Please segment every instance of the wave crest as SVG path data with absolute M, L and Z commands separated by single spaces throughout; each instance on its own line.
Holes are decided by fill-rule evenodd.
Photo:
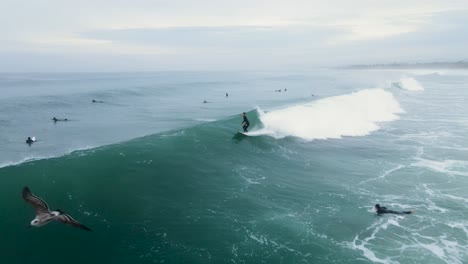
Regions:
M 290 136 L 298 137 L 309 140 L 318 139 L 340 138 L 344 136 L 364 136 L 379 129 L 378 123 L 392 121 L 399 118 L 397 114 L 405 112 L 391 93 L 382 89 L 366 89 L 354 93 L 326 98 L 310 103 L 290 107 L 265 113 L 259 110 L 259 118 L 262 125 L 261 129 L 248 133 L 251 135 L 267 135 L 279 138 Z
M 424 89 L 424 88 L 416 79 L 409 77 L 403 77 L 396 83 L 394 83 L 394 85 L 401 89 L 409 91 L 423 91 Z

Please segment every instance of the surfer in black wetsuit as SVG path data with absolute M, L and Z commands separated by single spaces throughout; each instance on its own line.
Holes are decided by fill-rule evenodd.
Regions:
M 248 132 L 247 128 L 250 126 L 249 120 L 248 120 L 246 115 L 245 112 L 242 114 L 243 120 L 241 124 L 242 126 L 243 124 L 243 128 L 244 132 Z
M 390 214 L 411 214 L 415 212 L 413 211 L 397 211 L 389 210 L 385 207 L 382 207 L 378 204 L 375 205 L 376 213 L 379 215 L 387 213 Z
M 31 144 L 35 141 L 30 138 L 32 137 L 28 137 L 26 141 L 26 142 L 30 147 L 31 145 Z
M 102 101 L 98 101 L 93 99 L 92 102 L 95 103 L 105 103 Z
M 68 121 L 68 119 L 67 118 L 63 119 L 58 119 L 55 117 L 54 116 L 52 120 L 55 122 L 60 121 Z

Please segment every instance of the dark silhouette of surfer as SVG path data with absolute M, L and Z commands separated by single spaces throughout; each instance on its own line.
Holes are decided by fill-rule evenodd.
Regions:
M 30 137 L 28 137 L 26 141 L 26 143 L 30 146 L 32 146 L 30 145 L 36 141 L 34 140 Z
M 68 119 L 66 118 L 62 119 L 58 119 L 55 117 L 53 117 L 52 121 L 53 119 L 54 123 L 60 121 L 68 121 Z
M 375 204 L 376 213 L 379 215 L 384 214 L 411 214 L 415 212 L 413 211 L 397 211 L 389 210 L 385 207 L 381 207 L 379 204 Z
M 95 103 L 105 103 L 102 101 L 98 101 L 93 99 L 92 102 Z
M 242 126 L 243 124 L 243 130 L 246 134 L 248 132 L 248 128 L 250 125 L 250 124 L 245 112 L 242 114 L 243 120 L 241 124 Z

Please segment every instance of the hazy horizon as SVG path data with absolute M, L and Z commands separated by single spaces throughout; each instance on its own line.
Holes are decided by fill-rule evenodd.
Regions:
M 46 1 L 20 2 L 7 0 L 1 2 L 0 17 L 0 72 L 119 72 L 176 71 L 297 70 L 313 68 L 344 66 L 355 64 L 446 62 L 468 60 L 468 53 L 465 47 L 468 42 L 468 1 L 379 1 L 326 1 L 295 1 L 286 3 L 279 1 L 240 1 L 234 2 L 198 1 L 196 5 L 188 1 L 167 2 L 143 0 L 129 3 L 110 1 L 82 1 L 78 2 Z

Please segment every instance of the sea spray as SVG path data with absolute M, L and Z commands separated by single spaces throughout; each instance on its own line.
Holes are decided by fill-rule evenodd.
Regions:
M 344 136 L 364 136 L 379 129 L 378 122 L 387 122 L 399 119 L 398 114 L 405 112 L 391 93 L 382 89 L 366 89 L 354 93 L 326 98 L 316 101 L 266 113 L 260 112 L 260 118 L 263 128 L 249 133 L 252 135 L 268 135 L 279 138 L 289 136 L 294 136 L 309 140 L 317 139 L 340 138 Z
M 396 83 L 394 83 L 394 85 L 401 89 L 409 91 L 423 91 L 424 89 L 424 88 L 416 79 L 409 77 L 403 77 Z

